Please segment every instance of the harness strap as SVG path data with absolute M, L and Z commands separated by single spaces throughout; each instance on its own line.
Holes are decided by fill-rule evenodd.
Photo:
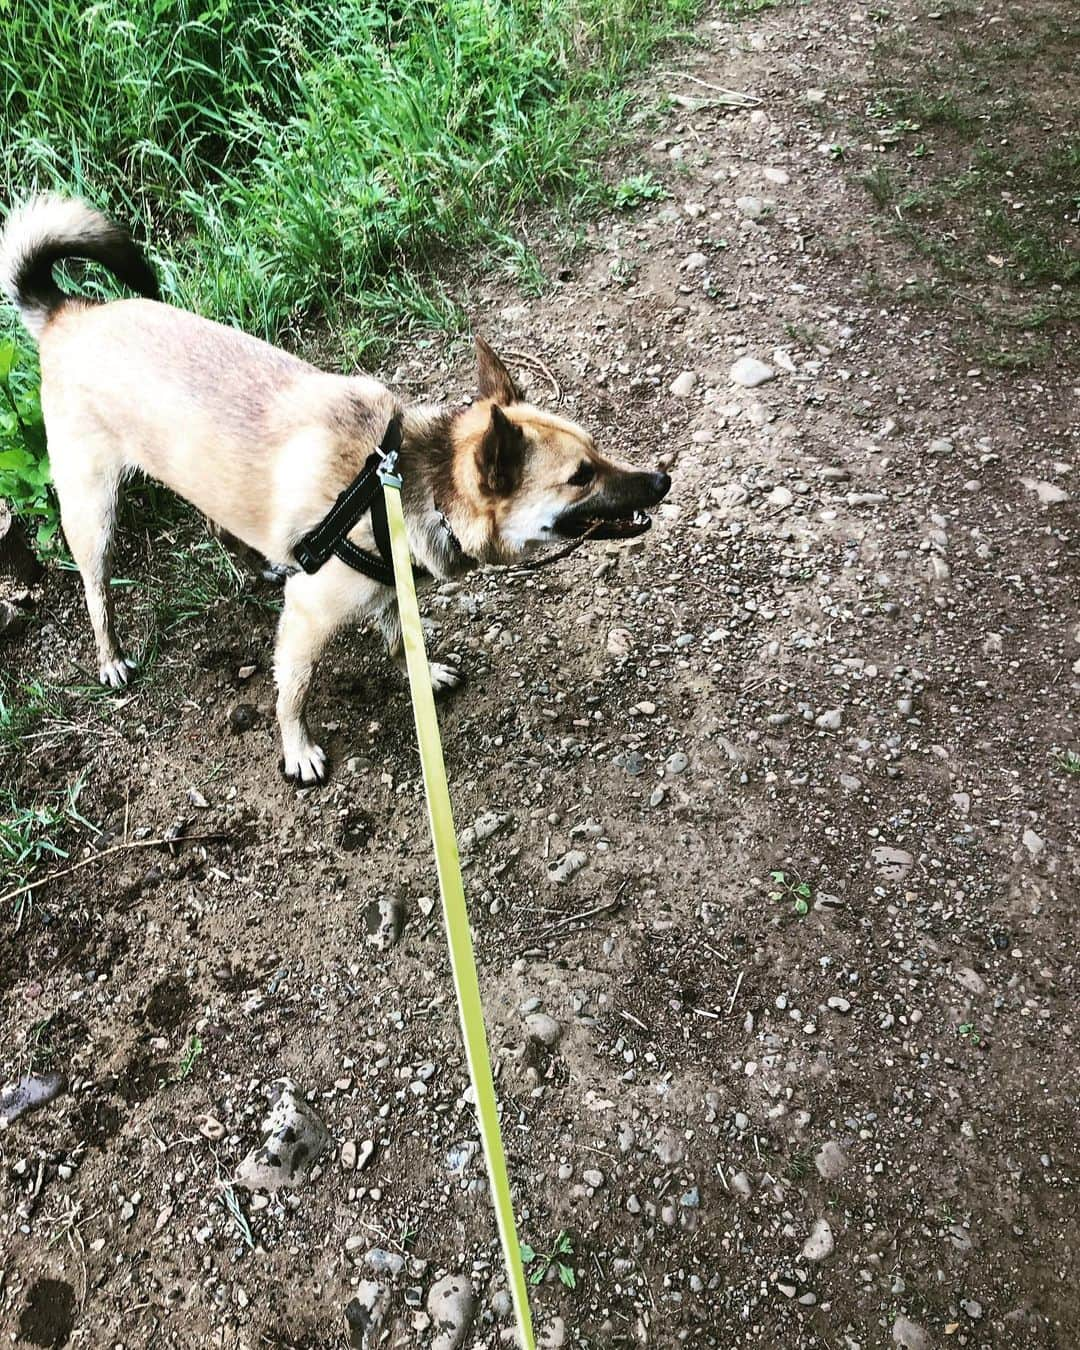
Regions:
M 397 453 L 401 446 L 401 414 L 395 413 L 388 424 L 378 450 L 368 457 L 361 472 L 341 493 L 323 520 L 296 544 L 292 552 L 303 571 L 310 574 L 318 571 L 331 556 L 336 556 L 348 566 L 384 586 L 394 586 L 394 577 L 385 505 L 378 476 L 378 468 L 387 454 Z M 379 558 L 346 539 L 348 534 L 370 509 Z

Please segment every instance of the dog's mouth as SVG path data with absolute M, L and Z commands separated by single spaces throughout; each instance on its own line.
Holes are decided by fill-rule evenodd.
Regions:
M 585 512 L 566 513 L 555 521 L 552 527 L 554 533 L 560 537 L 570 539 L 586 538 L 601 540 L 617 540 L 633 538 L 644 533 L 651 527 L 652 519 L 645 511 L 636 510 L 626 515 L 589 514 Z

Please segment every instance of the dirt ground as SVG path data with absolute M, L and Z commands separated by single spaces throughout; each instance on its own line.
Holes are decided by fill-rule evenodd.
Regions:
M 574 1290 L 552 1268 L 533 1293 L 548 1347 L 1073 1347 L 1080 1343 L 1076 991 L 1080 717 L 1079 367 L 1062 338 L 1034 369 L 983 367 L 955 345 L 952 312 L 903 303 L 917 262 L 881 227 L 850 162 L 880 151 L 830 152 L 866 95 L 879 22 L 834 0 L 733 20 L 712 16 L 641 83 L 641 125 L 616 174 L 651 173 L 672 195 L 540 245 L 557 283 L 538 299 L 498 282 L 474 284 L 469 305 L 496 346 L 542 356 L 561 383 L 564 411 L 594 429 L 604 449 L 671 467 L 675 487 L 644 540 L 583 550 L 549 571 L 486 571 L 427 595 L 433 648 L 462 654 L 468 683 L 441 708 L 458 828 L 475 827 L 465 869 L 522 1238 L 544 1253 L 566 1232 Z M 91 640 L 76 576 L 50 572 L 26 633 L 2 652 L 12 681 L 68 690 L 3 770 L 29 800 L 86 776 L 77 809 L 104 834 L 77 827 L 64 839 L 72 858 L 183 827 L 176 847 L 121 850 L 40 891 L 0 931 L 0 1068 L 9 1082 L 29 1067 L 64 1073 L 67 1091 L 0 1132 L 0 1324 L 12 1344 L 84 1347 L 499 1346 L 509 1333 L 505 1290 L 454 1013 L 407 694 L 373 634 L 343 636 L 322 668 L 311 712 L 334 761 L 327 787 L 297 792 L 278 776 L 270 671 L 275 594 L 261 583 L 189 604 L 205 538 L 194 521 L 154 538 L 132 510 L 125 536 L 119 619 L 148 668 L 122 698 L 88 698 Z M 334 1140 L 305 1185 L 267 1197 L 228 1184 L 259 1137 L 269 1083 L 293 1078 Z M 464 344 L 406 347 L 382 375 L 418 397 L 466 397 L 472 373 Z M 427 1296 L 446 1273 L 469 1280 L 476 1304 L 460 1339 L 436 1339 Z M 387 946 L 372 943 L 372 904 L 400 906 L 404 931 Z M 949 17 L 904 0 L 889 21 L 920 31 Z M 747 389 L 729 371 L 742 355 L 767 362 L 775 378 Z M 728 109 L 710 85 L 753 93 L 753 107 Z M 572 850 L 584 864 L 562 884 L 549 871 Z M 554 404 L 547 380 L 524 369 L 535 401 Z M 993 22 L 1023 25 L 1023 14 L 990 7 Z

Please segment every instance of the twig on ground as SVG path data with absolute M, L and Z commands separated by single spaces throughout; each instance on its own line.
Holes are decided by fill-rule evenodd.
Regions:
M 756 96 L 742 92 L 729 89 L 706 81 L 686 72 L 680 72 L 669 70 L 661 70 L 659 74 L 667 77 L 687 80 L 723 96 L 723 100 L 726 106 L 738 107 L 756 105 L 762 100 Z
M 225 839 L 226 835 L 219 833 L 212 833 L 171 838 L 161 837 L 143 840 L 134 840 L 115 845 L 80 861 L 72 866 L 33 880 L 0 895 L 0 904 L 4 903 L 35 890 L 53 881 L 58 880 L 117 853 L 131 850 L 172 844 Z
M 562 391 L 560 383 L 548 365 L 540 358 L 530 353 L 521 351 L 504 349 L 502 354 L 505 358 L 523 365 L 543 375 L 550 384 L 554 392 L 556 405 L 562 402 Z

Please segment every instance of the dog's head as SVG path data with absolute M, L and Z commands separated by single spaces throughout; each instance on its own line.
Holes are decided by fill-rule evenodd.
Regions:
M 642 533 L 652 524 L 646 512 L 665 498 L 671 484 L 667 473 L 640 471 L 602 456 L 589 432 L 574 423 L 523 401 L 505 365 L 483 339 L 477 337 L 479 399 L 456 420 L 454 436 L 454 475 L 458 508 L 466 508 L 474 516 L 474 529 L 462 523 L 473 539 L 458 531 L 465 550 L 489 561 L 511 561 L 536 545 L 587 536 L 598 539 L 625 539 Z

